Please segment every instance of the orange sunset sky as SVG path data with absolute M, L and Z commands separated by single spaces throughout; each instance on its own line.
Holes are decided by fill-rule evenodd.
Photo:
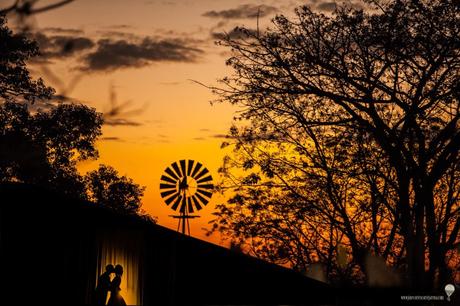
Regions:
M 160 225 L 176 229 L 178 221 L 167 216 L 174 212 L 162 202 L 159 192 L 160 177 L 166 167 L 178 159 L 194 159 L 203 163 L 211 172 L 216 183 L 219 179 L 217 171 L 224 155 L 231 152 L 220 149 L 220 145 L 231 124 L 236 108 L 226 104 L 209 104 L 214 97 L 210 90 L 191 81 L 195 80 L 208 85 L 216 85 L 216 80 L 232 72 L 224 65 L 230 51 L 214 44 L 222 31 L 230 32 L 237 24 L 256 29 L 258 10 L 260 29 L 270 25 L 270 19 L 277 14 L 293 15 L 294 8 L 305 3 L 317 10 L 327 13 L 334 9 L 334 2 L 315 0 L 296 1 L 292 0 L 263 1 L 247 0 L 129 0 L 78 0 L 60 8 L 36 15 L 29 21 L 37 35 L 43 55 L 42 63 L 30 65 L 35 75 L 43 77 L 57 92 L 93 107 L 98 111 L 107 113 L 119 106 L 123 106 L 119 115 L 109 120 L 103 128 L 103 135 L 98 143 L 100 158 L 96 161 L 81 163 L 78 168 L 83 172 L 96 168 L 100 163 L 108 164 L 146 188 L 142 208 L 157 218 Z M 225 196 L 214 194 L 208 206 L 200 212 L 201 218 L 191 220 L 191 236 L 220 244 L 222 239 L 216 235 L 207 238 L 202 228 L 207 228 L 216 204 L 225 200 Z M 65 39 L 75 39 L 74 50 L 65 54 L 57 52 Z M 0 0 L 3 7 L 15 1 Z M 39 1 L 45 5 L 53 1 Z

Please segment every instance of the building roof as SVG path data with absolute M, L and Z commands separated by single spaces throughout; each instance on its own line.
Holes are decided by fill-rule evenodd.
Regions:
M 292 270 L 188 236 L 179 233 L 132 215 L 124 215 L 98 206 L 92 203 L 67 197 L 38 187 L 19 184 L 2 184 L 0 188 L 0 229 L 3 266 L 8 278 L 20 283 L 22 274 L 29 274 L 31 260 L 44 271 L 43 282 L 37 284 L 35 289 L 42 294 L 48 290 L 50 282 L 60 287 L 59 279 L 72 285 L 75 290 L 75 299 L 83 303 L 88 301 L 88 293 L 93 285 L 92 281 L 94 273 L 94 237 L 98 231 L 124 230 L 142 237 L 142 263 L 144 305 L 157 304 L 167 305 L 186 304 L 226 305 L 235 304 L 288 304 L 310 305 L 323 304 L 334 299 L 330 294 L 330 287 L 326 284 L 309 278 Z M 58 296 L 67 289 L 65 285 L 53 295 Z M 75 272 L 76 266 L 80 272 Z

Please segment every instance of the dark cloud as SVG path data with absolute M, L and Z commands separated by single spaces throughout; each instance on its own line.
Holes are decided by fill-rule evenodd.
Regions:
M 319 10 L 326 11 L 330 12 L 335 10 L 337 6 L 338 5 L 334 2 L 324 2 L 317 5 L 319 6 L 315 7 Z
M 66 35 L 53 35 L 49 36 L 45 34 L 41 33 L 36 33 L 33 38 L 37 41 L 40 49 L 41 57 L 44 59 L 60 58 L 72 56 L 83 51 L 89 50 L 95 46 L 94 42 L 90 39 L 82 36 Z
M 114 126 L 140 126 L 143 124 L 138 122 L 122 118 L 110 118 L 108 119 L 104 119 L 104 123 L 105 125 Z
M 214 138 L 223 139 L 227 139 L 232 137 L 230 135 L 222 134 L 216 134 L 211 136 Z
M 229 39 L 234 40 L 243 39 L 248 38 L 252 36 L 257 35 L 257 31 L 252 29 L 233 28 L 230 32 L 212 32 L 211 34 L 211 38 L 215 40 Z
M 31 38 L 37 41 L 40 49 L 41 56 L 35 59 L 36 62 L 44 63 L 49 62 L 53 59 L 65 58 L 78 55 L 81 63 L 79 68 L 84 71 L 112 71 L 120 68 L 135 67 L 142 67 L 150 64 L 154 62 L 169 61 L 182 62 L 195 62 L 204 51 L 196 47 L 201 41 L 191 39 L 184 35 L 180 35 L 176 33 L 152 37 L 141 37 L 128 33 L 118 31 L 106 32 L 101 33 L 103 38 L 96 42 L 92 39 L 80 35 L 82 31 L 73 29 L 55 28 L 47 28 L 41 32 L 33 34 Z M 124 24 L 118 27 L 125 28 Z
M 201 136 L 194 138 L 195 140 L 212 139 L 231 139 L 234 137 L 229 134 L 221 133 L 220 133 L 208 128 L 203 128 L 199 129 L 199 131 L 206 135 Z
M 320 3 L 316 6 L 316 10 L 327 12 L 334 12 L 339 6 L 349 8 L 356 9 L 358 10 L 365 9 L 365 7 L 362 2 L 358 1 L 354 1 L 340 2 L 338 3 L 334 1 L 327 1 L 329 2 L 324 2 Z
M 119 137 L 101 137 L 100 140 L 105 141 L 121 141 L 121 138 Z
M 110 27 L 110 29 L 104 29 L 95 31 L 95 33 L 101 37 L 105 38 L 109 38 L 113 40 L 120 39 L 133 40 L 137 38 L 137 36 L 130 32 L 123 29 L 114 29 Z
M 229 134 L 214 134 L 216 135 L 212 135 L 211 137 L 217 139 L 226 139 L 230 140 L 235 139 L 235 137 Z
M 55 27 L 49 27 L 42 29 L 43 30 L 41 31 L 54 33 L 65 34 L 80 35 L 84 33 L 82 30 L 78 29 L 74 29 Z
M 259 17 L 264 17 L 271 14 L 275 13 L 279 10 L 275 7 L 266 5 L 262 5 L 244 4 L 246 5 L 241 5 L 236 8 L 226 10 L 218 11 L 213 10 L 211 11 L 205 12 L 202 16 L 213 18 L 234 19 L 253 19 Z
M 84 56 L 82 70 L 105 71 L 112 71 L 120 68 L 137 67 L 142 67 L 150 64 L 154 62 L 170 61 L 181 62 L 195 62 L 203 50 L 194 47 L 195 42 L 187 39 L 177 38 L 157 38 L 145 37 L 147 38 L 130 40 L 124 39 L 117 40 L 107 39 L 102 39 L 97 42 L 97 48 L 92 52 Z

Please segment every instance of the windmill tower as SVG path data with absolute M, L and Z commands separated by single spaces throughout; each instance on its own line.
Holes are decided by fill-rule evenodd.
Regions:
M 174 211 L 178 211 L 179 215 L 171 215 L 171 217 L 178 219 L 178 229 L 184 234 L 190 235 L 190 224 L 189 219 L 198 218 L 198 215 L 192 215 L 195 211 L 197 212 L 207 205 L 211 198 L 214 187 L 212 180 L 213 180 L 209 170 L 200 163 L 193 160 L 180 160 L 179 162 L 175 162 L 166 168 L 160 179 L 160 194 L 166 204 Z

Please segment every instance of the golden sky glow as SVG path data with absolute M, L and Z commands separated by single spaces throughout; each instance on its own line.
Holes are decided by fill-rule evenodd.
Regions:
M 147 187 L 143 201 L 143 208 L 150 214 L 158 217 L 159 224 L 175 229 L 178 221 L 167 216 L 173 213 L 163 202 L 159 194 L 159 182 L 162 171 L 174 161 L 181 159 L 192 159 L 202 162 L 211 172 L 214 178 L 218 180 L 217 170 L 225 153 L 220 147 L 222 137 L 229 129 L 236 108 L 220 104 L 212 106 L 208 102 L 214 98 L 209 90 L 191 81 L 196 80 L 206 84 L 215 85 L 217 79 L 231 73 L 224 64 L 229 51 L 214 45 L 213 33 L 229 31 L 236 25 L 245 25 L 255 29 L 257 21 L 252 12 L 259 7 L 267 12 L 260 17 L 259 23 L 263 28 L 276 13 L 291 15 L 294 7 L 307 2 L 318 9 L 330 10 L 332 3 L 325 1 L 294 1 L 172 0 L 132 1 L 110 0 L 78 0 L 59 9 L 36 15 L 32 24 L 38 32 L 48 36 L 68 35 L 73 31 L 75 35 L 88 38 L 94 42 L 93 49 L 98 47 L 101 39 L 116 41 L 143 40 L 147 38 L 158 41 L 173 39 L 195 50 L 193 60 L 172 60 L 154 59 L 129 67 L 95 70 L 81 70 L 84 53 L 62 58 L 50 58 L 45 65 L 63 84 L 48 74 L 43 75 L 43 66 L 32 66 L 37 75 L 43 76 L 48 84 L 56 88 L 58 93 L 63 93 L 96 108 L 100 112 L 110 111 L 111 91 L 116 94 L 115 105 L 128 104 L 122 111 L 127 112 L 126 120 L 133 124 L 112 126 L 104 126 L 102 139 L 98 143 L 100 160 L 82 163 L 79 167 L 82 173 L 95 168 L 101 163 L 113 166 L 122 174 L 131 177 L 136 182 Z M 216 243 L 220 242 L 219 237 L 205 237 L 202 228 L 207 227 L 216 203 L 226 200 L 216 193 L 206 208 L 200 212 L 201 218 L 191 220 L 191 231 L 193 236 Z M 66 90 L 72 79 L 77 76 L 81 77 L 72 90 Z

